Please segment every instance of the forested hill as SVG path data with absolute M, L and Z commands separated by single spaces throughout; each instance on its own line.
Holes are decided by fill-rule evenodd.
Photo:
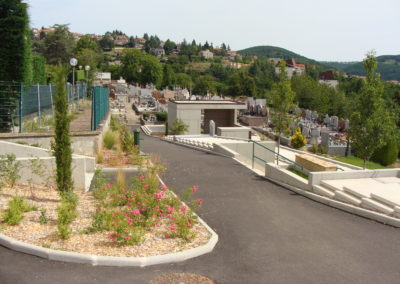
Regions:
M 256 56 L 260 58 L 285 58 L 283 59 L 295 58 L 298 63 L 313 65 L 317 65 L 323 69 L 336 69 L 343 72 L 355 75 L 365 75 L 362 62 L 350 62 L 346 63 L 338 62 L 333 62 L 317 61 L 303 56 L 283 48 L 272 46 L 257 46 L 238 51 L 241 55 Z M 386 81 L 389 80 L 396 80 L 400 81 L 400 55 L 385 55 L 377 57 L 378 63 L 378 67 L 377 72 L 381 73 L 381 79 Z
M 257 47 L 252 47 L 238 51 L 239 54 L 244 55 L 253 56 L 257 56 L 260 58 L 266 58 L 264 57 L 273 58 L 281 58 L 286 59 L 295 58 L 297 63 L 313 65 L 317 65 L 325 69 L 329 67 L 324 64 L 317 61 L 300 55 L 291 51 L 287 50 L 283 48 L 272 46 L 255 46 Z
M 400 81 L 400 55 L 383 55 L 383 56 L 377 56 L 378 64 L 377 72 L 381 74 L 382 80 L 396 80 Z M 363 66 L 363 62 L 342 63 L 338 62 L 321 62 L 327 65 L 329 65 L 338 70 L 355 75 L 359 75 L 363 76 L 365 75 Z

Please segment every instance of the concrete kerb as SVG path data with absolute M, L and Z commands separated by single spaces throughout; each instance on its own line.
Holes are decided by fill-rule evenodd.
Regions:
M 212 252 L 218 241 L 218 236 L 198 215 L 194 213 L 197 217 L 199 222 L 208 230 L 211 236 L 207 243 L 198 247 L 183 251 L 169 254 L 145 257 L 121 257 L 103 256 L 81 253 L 49 249 L 16 240 L 0 233 L 0 245 L 13 250 L 51 260 L 58 261 L 76 263 L 90 264 L 94 266 L 113 266 L 126 267 L 131 266 L 142 267 L 160 264 L 180 262 L 206 254 Z M 121 170 L 134 171 L 139 171 L 136 169 L 123 169 Z M 161 183 L 164 184 L 160 177 L 158 177 Z M 111 168 L 106 170 L 110 172 Z M 175 196 L 177 195 L 171 191 Z

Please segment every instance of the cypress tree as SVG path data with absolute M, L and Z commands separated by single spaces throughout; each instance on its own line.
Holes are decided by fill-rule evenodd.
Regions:
M 29 18 L 27 10 L 28 5 L 20 0 L 0 0 L 0 72 L 0 81 L 30 82 L 31 78 L 32 68 L 30 64 L 31 53 L 29 27 Z
M 69 133 L 70 121 L 68 114 L 68 108 L 66 86 L 66 69 L 62 66 L 58 66 L 56 72 L 56 86 L 55 109 L 55 134 L 54 155 L 56 159 L 56 181 L 58 190 L 62 196 L 69 195 L 73 191 L 72 172 L 71 166 L 72 162 L 72 156 L 71 141 Z

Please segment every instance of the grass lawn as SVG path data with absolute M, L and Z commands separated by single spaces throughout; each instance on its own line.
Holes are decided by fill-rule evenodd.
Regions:
M 287 170 L 305 179 L 308 179 L 308 175 L 302 172 L 292 168 L 290 168 Z
M 350 157 L 334 157 L 333 159 L 338 161 L 361 167 L 363 167 L 363 160 L 359 158 L 352 156 Z M 366 164 L 366 168 L 369 169 L 386 169 L 387 167 L 381 165 L 370 161 L 367 161 Z

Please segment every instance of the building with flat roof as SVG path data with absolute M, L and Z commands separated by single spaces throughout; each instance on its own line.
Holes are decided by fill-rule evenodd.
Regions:
M 215 121 L 216 129 L 219 127 L 232 127 L 236 126 L 237 120 L 237 111 L 243 109 L 247 109 L 247 105 L 244 103 L 239 103 L 232 101 L 227 101 L 223 100 L 219 101 L 201 101 L 168 101 L 168 124 L 170 129 L 176 120 L 180 119 L 189 126 L 187 134 L 201 134 L 202 124 L 203 124 L 204 133 L 209 133 L 209 124 L 210 120 Z M 202 114 L 204 115 L 202 119 Z

